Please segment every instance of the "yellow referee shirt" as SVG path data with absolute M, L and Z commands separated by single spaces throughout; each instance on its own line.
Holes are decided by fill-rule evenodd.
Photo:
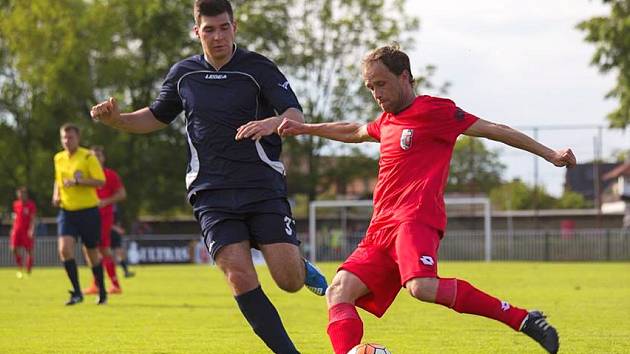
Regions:
M 74 180 L 78 175 L 82 178 L 88 178 L 105 181 L 104 172 L 97 158 L 87 149 L 79 147 L 75 153 L 71 155 L 65 150 L 57 153 L 54 157 L 55 175 L 55 180 L 59 192 L 62 208 L 69 211 L 73 211 L 95 207 L 99 205 L 99 199 L 96 192 L 97 187 L 82 185 L 66 187 L 63 182 L 65 180 Z

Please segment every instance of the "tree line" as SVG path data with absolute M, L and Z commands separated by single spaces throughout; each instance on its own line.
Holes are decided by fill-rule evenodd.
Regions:
M 89 107 L 110 95 L 117 97 L 124 111 L 136 110 L 149 104 L 157 95 L 161 83 L 172 63 L 202 51 L 192 33 L 192 2 L 188 0 L 28 0 L 0 0 L 0 211 L 8 209 L 17 186 L 26 185 L 37 200 L 42 214 L 52 216 L 56 211 L 48 204 L 52 193 L 53 171 L 52 156 L 60 149 L 58 127 L 71 120 L 82 128 L 82 145 L 105 145 L 109 166 L 117 170 L 123 178 L 129 195 L 123 209 L 125 219 L 131 220 L 142 214 L 165 215 L 190 214 L 186 203 L 183 177 L 188 159 L 183 120 L 177 120 L 167 129 L 141 136 L 121 133 L 94 123 L 89 118 Z M 238 26 L 237 43 L 271 57 L 289 77 L 309 122 L 370 119 L 376 116 L 377 108 L 361 82 L 360 59 L 369 49 L 396 41 L 407 51 L 413 48 L 413 39 L 420 20 L 404 12 L 405 0 L 288 0 L 283 2 L 234 0 Z M 313 201 L 333 184 L 341 191 L 349 181 L 376 176 L 376 158 L 360 149 L 340 146 L 318 137 L 286 138 L 284 154 L 287 164 L 290 193 Z M 627 43 L 610 33 L 617 29 L 607 22 L 628 14 L 628 1 L 603 1 L 614 4 L 610 19 L 592 19 L 579 26 L 589 33 L 588 40 L 601 46 L 593 61 L 605 70 L 620 69 L 619 84 L 610 95 L 620 98 L 621 107 L 609 117 L 614 126 L 625 127 L 628 123 L 627 93 L 628 89 Z M 488 193 L 507 184 L 500 179 L 503 168 L 496 153 L 486 150 L 481 141 L 461 138 L 453 157 L 466 163 L 454 163 L 448 191 L 474 191 Z M 428 89 L 445 94 L 448 83 L 438 85 L 430 82 L 435 66 L 427 66 L 414 73 L 420 91 Z M 324 163 L 323 158 L 332 153 L 339 156 L 335 164 Z M 611 45 L 626 45 L 622 54 L 609 49 Z M 525 185 L 526 194 L 532 194 L 531 188 Z

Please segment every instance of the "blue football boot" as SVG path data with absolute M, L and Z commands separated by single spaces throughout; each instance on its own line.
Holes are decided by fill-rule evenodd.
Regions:
M 304 284 L 310 291 L 319 296 L 325 295 L 328 285 L 325 277 L 317 267 L 308 261 L 309 260 L 304 259 L 305 269 L 306 271 Z

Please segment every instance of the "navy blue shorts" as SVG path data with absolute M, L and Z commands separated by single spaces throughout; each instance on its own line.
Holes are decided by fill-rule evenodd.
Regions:
M 73 236 L 77 241 L 80 237 L 85 246 L 90 249 L 98 247 L 100 240 L 101 224 L 100 215 L 97 207 L 73 211 L 61 209 L 57 218 L 57 230 L 59 236 Z
M 116 231 L 113 229 L 112 229 L 110 234 L 111 242 L 111 247 L 112 249 L 121 248 L 122 246 L 122 238 L 121 234 Z
M 195 216 L 199 222 L 206 247 L 214 260 L 219 250 L 224 246 L 248 240 L 252 248 L 259 248 L 260 244 L 288 243 L 296 245 L 300 245 L 295 228 L 295 221 L 292 217 L 290 206 L 286 198 L 279 198 L 252 202 L 243 204 L 237 203 L 231 205 L 221 204 L 231 197 L 230 192 L 220 191 L 201 191 L 196 194 L 192 202 Z M 221 201 L 216 200 L 220 197 Z

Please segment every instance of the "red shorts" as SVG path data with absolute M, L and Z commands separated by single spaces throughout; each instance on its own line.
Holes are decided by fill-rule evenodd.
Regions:
M 442 232 L 425 224 L 417 222 L 405 222 L 396 227 L 387 228 L 368 235 L 359 243 L 358 247 L 338 269 L 347 271 L 357 276 L 369 289 L 369 293 L 357 299 L 356 305 L 378 317 L 384 314 L 406 282 L 414 278 L 425 277 L 437 278 L 437 262 L 438 250 Z
M 14 249 L 18 247 L 22 247 L 29 250 L 33 248 L 34 244 L 33 239 L 28 236 L 28 229 L 22 228 L 17 229 L 12 229 L 10 237 L 10 248 Z
M 113 213 L 100 213 L 101 221 L 101 234 L 99 248 L 111 248 L 111 231 L 114 219 Z

